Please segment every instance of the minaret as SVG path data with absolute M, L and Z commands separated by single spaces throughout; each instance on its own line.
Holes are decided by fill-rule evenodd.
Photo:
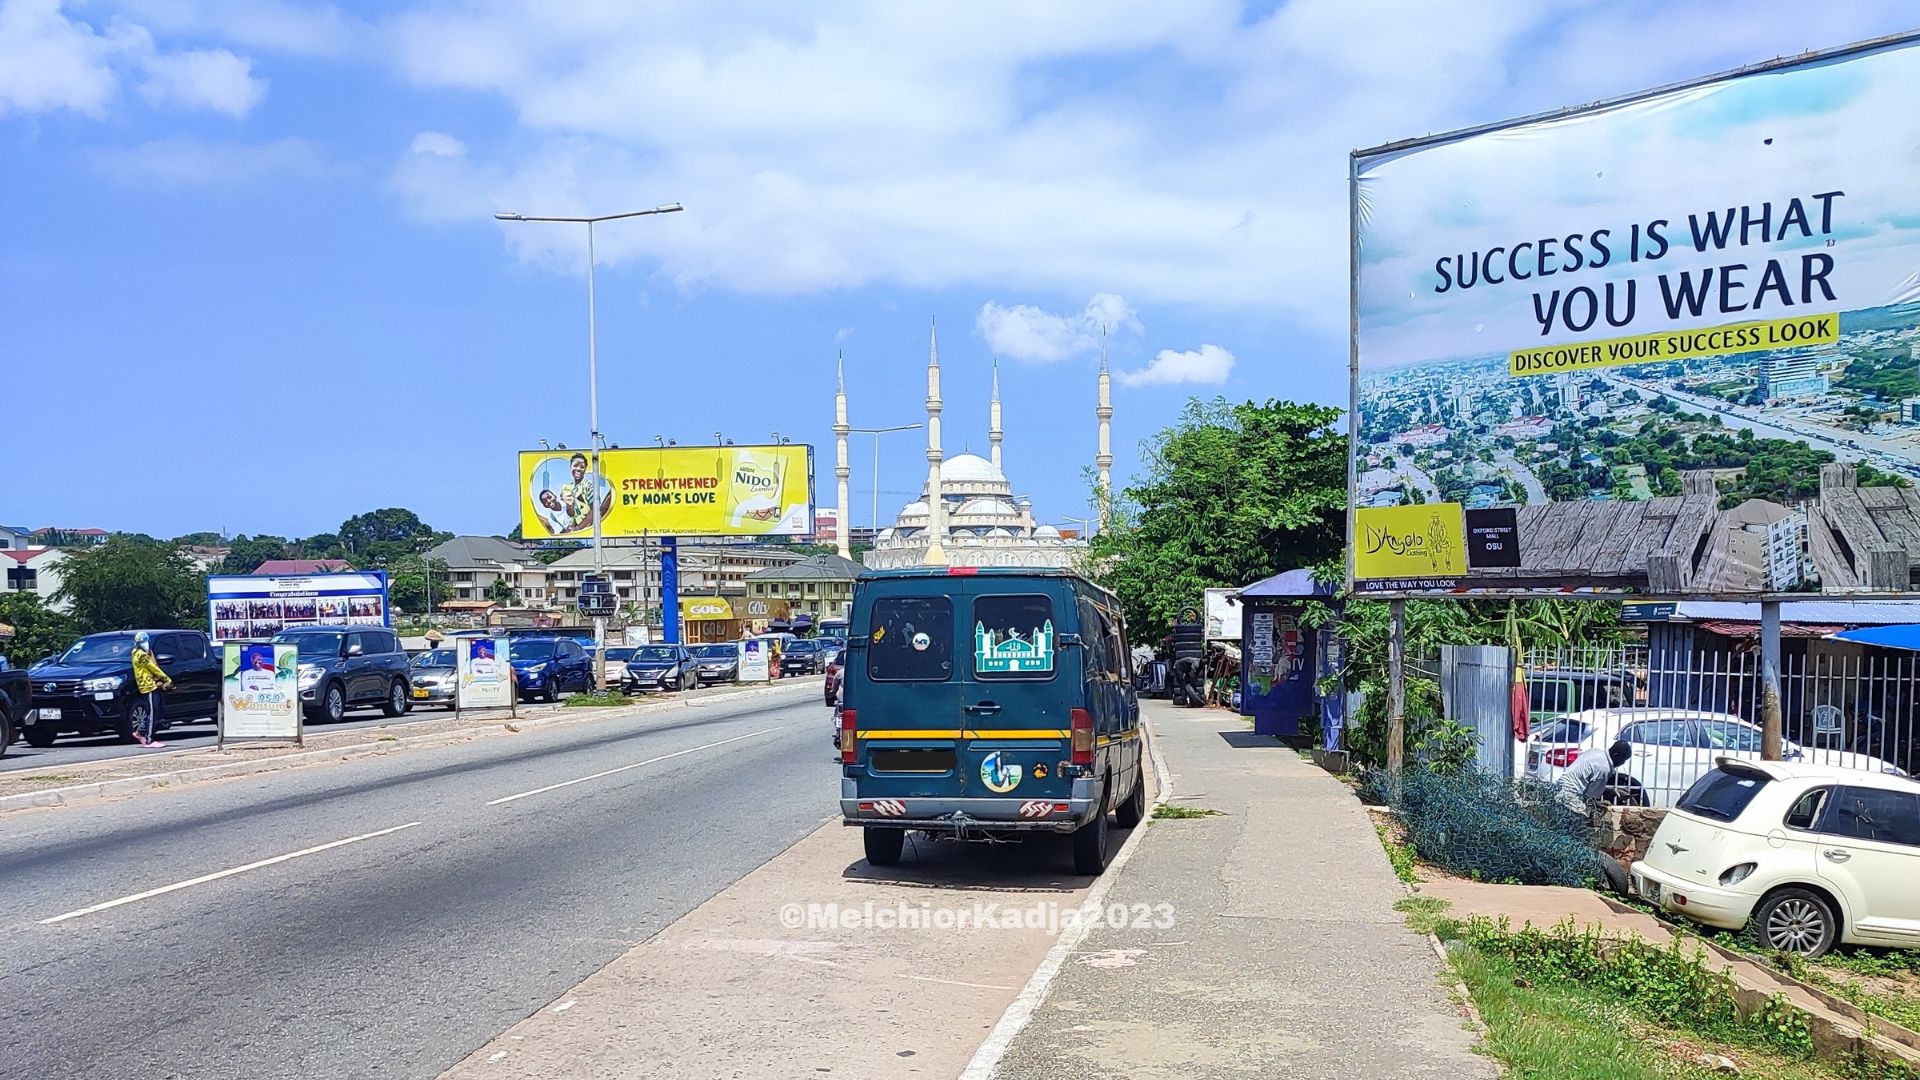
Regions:
M 850 474 L 848 440 L 850 429 L 847 416 L 847 401 L 844 378 L 844 357 L 842 353 L 837 359 L 837 390 L 835 398 L 835 422 L 833 427 L 837 453 L 836 467 L 838 520 L 837 525 L 837 550 L 840 557 L 850 559 L 850 535 L 849 480 Z
M 1109 523 L 1111 503 L 1111 471 L 1112 457 L 1110 441 L 1110 422 L 1113 412 L 1110 399 L 1110 375 L 1103 327 L 1103 334 L 1096 414 L 1098 422 L 1098 452 L 1096 458 L 1099 506 L 1097 516 L 1100 528 L 1103 532 Z
M 929 514 L 927 547 L 922 561 L 924 565 L 946 565 L 948 560 L 944 548 L 946 528 L 946 511 L 943 495 L 941 471 L 943 456 L 940 431 L 941 402 L 937 345 L 937 322 L 930 331 L 930 358 L 928 370 L 928 397 L 926 403 L 928 418 L 928 448 L 926 453 L 929 466 L 928 492 Z
M 989 437 L 991 462 L 997 471 L 1002 468 L 1002 451 L 1001 404 L 998 379 L 998 366 L 996 357 L 993 363 Z

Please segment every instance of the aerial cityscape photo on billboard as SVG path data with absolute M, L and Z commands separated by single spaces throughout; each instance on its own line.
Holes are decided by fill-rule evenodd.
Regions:
M 1356 401 L 1352 576 L 1359 591 L 1406 595 L 1468 591 L 1567 590 L 1678 597 L 1911 592 L 1920 548 L 1920 181 L 1919 40 L 1910 35 L 1577 110 L 1354 154 Z

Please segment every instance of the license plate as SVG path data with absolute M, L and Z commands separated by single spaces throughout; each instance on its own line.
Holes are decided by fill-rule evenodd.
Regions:
M 60 709 L 54 708 L 41 708 L 36 710 L 37 714 L 37 719 L 47 721 L 58 720 L 62 718 L 62 713 Z
M 1643 880 L 1641 891 L 1643 898 L 1649 902 L 1657 905 L 1661 902 L 1663 889 L 1659 883 Z
M 412 696 L 417 699 L 426 699 L 429 695 L 429 691 L 424 688 L 414 688 L 412 691 Z

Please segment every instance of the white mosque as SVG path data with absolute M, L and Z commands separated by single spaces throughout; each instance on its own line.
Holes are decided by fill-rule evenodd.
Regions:
M 946 459 L 942 452 L 940 377 L 936 332 L 930 341 L 927 410 L 929 476 L 920 498 L 902 508 L 893 526 L 881 529 L 864 559 L 867 568 L 886 569 L 921 566 L 1057 568 L 1075 565 L 1086 548 L 1085 540 L 1065 538 L 1053 525 L 1036 524 L 1028 498 L 1016 495 L 1002 468 L 1001 406 L 996 362 L 993 380 L 988 437 L 991 458 L 964 453 Z M 1098 384 L 1098 452 L 1096 459 L 1101 524 L 1107 519 L 1106 494 L 1110 489 L 1110 376 L 1103 352 Z M 836 476 L 840 522 L 850 522 L 847 399 L 842 365 L 835 402 Z M 848 528 L 839 529 L 839 554 L 850 558 Z

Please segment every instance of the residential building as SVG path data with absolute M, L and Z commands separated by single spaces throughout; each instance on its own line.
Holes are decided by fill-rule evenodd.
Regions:
M 307 576 L 345 571 L 354 569 L 347 560 L 337 559 L 271 559 L 263 562 L 250 573 L 255 576 Z
M 682 597 L 697 595 L 746 596 L 746 578 L 755 571 L 800 562 L 804 554 L 779 545 L 752 543 L 703 543 L 697 546 L 681 543 L 677 549 L 677 588 Z M 604 545 L 600 562 L 623 608 L 637 609 L 648 622 L 658 622 L 663 593 L 658 541 L 650 540 Z M 551 606 L 571 606 L 577 602 L 581 578 L 593 572 L 595 560 L 592 548 L 582 548 L 554 562 L 549 568 Z
M 32 531 L 22 526 L 10 526 L 0 525 L 0 550 L 24 550 L 33 546 Z
M 32 533 L 34 545 L 56 547 L 80 547 L 97 545 L 105 543 L 110 535 L 107 531 L 97 528 L 80 528 L 44 527 L 36 530 Z
M 488 600 L 496 583 L 504 582 L 515 591 L 514 606 L 544 608 L 554 602 L 550 568 L 538 559 L 534 548 L 489 536 L 455 536 L 424 553 L 427 561 L 444 563 L 447 570 L 444 583 L 436 576 L 434 583 L 434 604 L 452 600 L 466 606 Z
M 179 553 L 190 561 L 198 573 L 212 573 L 225 559 L 229 553 L 230 548 L 219 546 L 193 545 L 183 545 L 178 549 Z
M 850 560 L 829 554 L 814 556 L 788 566 L 766 568 L 747 575 L 747 600 L 785 600 L 790 621 L 806 615 L 808 622 L 816 622 L 822 618 L 846 617 L 850 610 L 855 580 L 861 572 L 861 565 Z
M 0 567 L 5 569 L 5 580 L 0 585 L 0 591 L 32 593 L 38 595 L 45 605 L 55 610 L 66 611 L 70 605 L 54 598 L 62 582 L 61 565 L 69 556 L 63 549 L 42 547 L 30 549 L 0 549 Z

